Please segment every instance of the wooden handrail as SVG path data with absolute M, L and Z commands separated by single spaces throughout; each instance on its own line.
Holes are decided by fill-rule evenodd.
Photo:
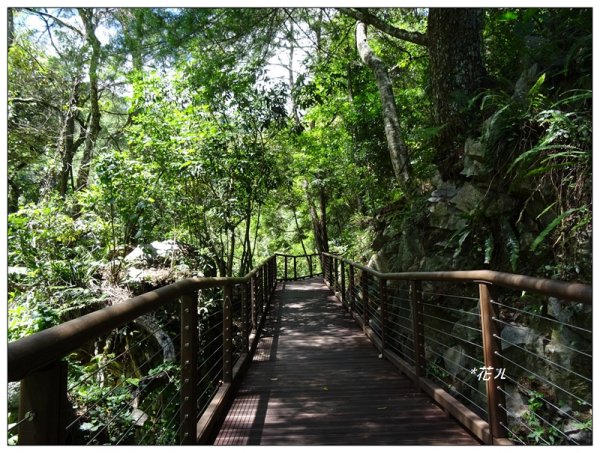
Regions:
M 381 352 L 383 357 L 387 358 L 412 379 L 418 387 L 427 393 L 466 426 L 485 443 L 507 443 L 507 414 L 505 408 L 505 393 L 501 379 L 496 379 L 493 374 L 486 382 L 486 389 L 489 418 L 487 422 L 427 378 L 425 370 L 424 325 L 421 282 L 426 281 L 471 283 L 479 286 L 479 303 L 484 370 L 502 370 L 502 361 L 499 353 L 501 349 L 494 310 L 489 287 L 496 286 L 530 292 L 588 304 L 592 304 L 592 285 L 560 281 L 487 270 L 383 273 L 340 256 L 329 253 L 323 253 L 327 269 L 324 275 L 325 281 L 335 293 L 337 285 L 338 266 L 343 267 L 343 262 L 349 266 L 351 302 L 348 308 L 352 309 L 354 294 L 354 269 L 361 269 L 360 279 L 362 306 L 362 316 L 352 315 Z M 387 322 L 387 280 L 406 281 L 410 286 L 410 309 L 412 316 L 412 343 L 414 364 L 410 364 L 391 350 L 386 350 L 386 343 L 388 339 Z M 367 280 L 369 276 L 376 277 L 379 281 L 378 289 L 379 295 L 375 305 L 382 311 L 374 329 L 370 324 L 368 307 L 370 303 L 369 288 Z M 338 296 L 343 305 L 345 293 Z
M 208 277 L 183 279 L 172 284 L 143 294 L 127 300 L 119 304 L 107 307 L 17 340 L 8 344 L 7 352 L 8 366 L 8 382 L 19 381 L 32 372 L 40 369 L 60 359 L 84 343 L 94 339 L 112 330 L 123 326 L 141 316 L 155 310 L 165 303 L 170 302 L 183 295 L 199 290 L 248 283 L 255 274 L 273 258 L 273 255 L 243 277 Z
M 371 268 L 352 261 L 343 257 L 323 252 L 325 256 L 340 260 L 379 278 L 389 280 L 442 281 L 449 281 L 479 283 L 487 283 L 513 289 L 528 291 L 535 293 L 571 300 L 588 304 L 592 303 L 592 285 L 539 278 L 490 270 L 418 272 L 382 273 Z

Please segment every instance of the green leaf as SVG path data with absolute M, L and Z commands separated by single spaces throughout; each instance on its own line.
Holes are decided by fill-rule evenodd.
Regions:
M 561 214 L 554 219 L 535 239 L 530 247 L 530 251 L 534 252 L 538 247 L 551 232 L 567 217 L 573 213 L 577 211 L 581 210 L 581 208 L 573 208 Z
M 506 241 L 505 244 L 509 252 L 509 259 L 513 272 L 515 272 L 517 268 L 518 259 L 520 254 L 520 249 L 519 242 L 513 230 L 506 219 L 503 217 L 501 224 L 501 228 Z
M 545 80 L 545 73 L 543 73 L 538 79 L 535 83 L 530 89 L 528 93 L 529 96 L 532 97 L 536 95 L 539 91 Z
M 485 242 L 484 255 L 484 263 L 486 264 L 490 264 L 492 257 L 494 249 L 494 241 L 493 236 L 491 233 L 487 238 Z

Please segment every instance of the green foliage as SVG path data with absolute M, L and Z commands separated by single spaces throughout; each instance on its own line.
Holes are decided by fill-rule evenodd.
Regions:
M 89 287 L 99 267 L 102 248 L 102 225 L 94 215 L 85 215 L 75 220 L 69 213 L 69 207 L 60 198 L 52 198 L 39 205 L 31 204 L 8 216 L 8 260 L 9 266 L 25 268 L 25 275 L 15 274 L 9 290 L 9 338 L 16 339 L 54 325 L 69 315 L 71 311 L 85 310 L 87 306 L 93 307 L 98 301 L 99 295 Z
M 277 251 L 299 254 L 314 252 L 323 207 L 331 248 L 360 260 L 371 257 L 377 241 L 385 240 L 388 251 L 412 246 L 411 233 L 425 226 L 436 167 L 434 144 L 442 129 L 433 126 L 427 49 L 370 30 L 369 43 L 388 67 L 393 84 L 403 137 L 410 151 L 413 181 L 400 189 L 394 179 L 381 118 L 381 98 L 370 71 L 358 62 L 353 34 L 355 21 L 330 9 L 95 8 L 97 23 L 107 25 L 99 66 L 102 130 L 95 143 L 89 183 L 84 191 L 74 188 L 90 116 L 88 66 L 89 52 L 84 38 L 65 24 L 80 27 L 78 10 L 51 7 L 37 27 L 32 10 L 17 10 L 14 42 L 8 51 L 8 175 L 9 191 L 8 243 L 9 284 L 8 337 L 12 341 L 106 305 L 100 284 L 121 285 L 123 258 L 132 247 L 169 237 L 193 246 L 196 255 L 191 271 L 212 275 L 244 274 L 263 257 Z M 473 134 L 480 128 L 490 193 L 506 194 L 514 206 L 509 210 L 494 209 L 490 195 L 464 216 L 464 228 L 449 233 L 441 228 L 422 241 L 425 255 L 444 243 L 456 267 L 489 267 L 561 277 L 587 266 L 578 253 L 591 237 L 591 99 L 591 9 L 487 9 L 485 48 L 489 81 L 469 107 L 479 106 L 484 122 L 471 124 Z M 69 394 L 79 411 L 86 413 L 78 433 L 88 440 L 100 433 L 98 442 L 176 443 L 177 405 L 162 404 L 176 397 L 179 386 L 175 364 L 153 364 L 137 369 L 133 355 L 115 359 L 127 347 L 133 331 L 124 329 L 114 333 L 114 348 L 83 351 L 69 358 L 72 383 L 89 376 Z M 144 398 L 143 412 L 157 416 L 132 430 L 131 402 L 146 380 L 162 373 L 169 376 L 160 396 L 155 389 Z M 426 32 L 426 11 L 398 8 L 377 10 L 376 15 L 395 27 Z M 293 61 L 293 81 L 274 81 L 266 64 L 289 53 L 291 41 L 304 62 Z M 536 422 L 541 399 L 533 393 L 530 400 L 531 441 L 554 440 L 554 433 Z M 204 292 L 201 311 L 203 327 L 212 327 L 209 315 L 220 306 L 219 294 Z M 73 95 L 73 132 L 66 133 L 69 102 Z M 427 372 L 443 380 L 449 376 L 435 364 Z M 73 140 L 74 156 L 65 155 L 65 139 Z M 60 180 L 68 185 L 64 193 L 58 190 Z M 307 271 L 304 261 L 298 264 L 300 273 Z M 485 184 L 472 176 L 471 184 Z M 293 100 L 298 117 L 290 109 Z

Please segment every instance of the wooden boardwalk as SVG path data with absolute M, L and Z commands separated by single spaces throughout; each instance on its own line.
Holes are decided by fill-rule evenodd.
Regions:
M 254 359 L 215 441 L 216 445 L 472 445 L 479 442 L 424 394 L 416 390 L 415 385 L 388 362 L 378 358 L 378 352 L 320 278 L 297 282 L 290 282 L 277 292 Z

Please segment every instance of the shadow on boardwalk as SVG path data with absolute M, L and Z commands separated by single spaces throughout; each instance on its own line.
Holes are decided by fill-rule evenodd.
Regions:
M 417 391 L 413 383 L 399 372 L 388 362 L 378 358 L 378 352 L 319 278 L 297 282 L 287 283 L 278 290 L 254 359 L 215 442 L 219 445 L 355 445 L 359 444 L 412 445 L 471 445 L 479 443 L 425 395 Z

